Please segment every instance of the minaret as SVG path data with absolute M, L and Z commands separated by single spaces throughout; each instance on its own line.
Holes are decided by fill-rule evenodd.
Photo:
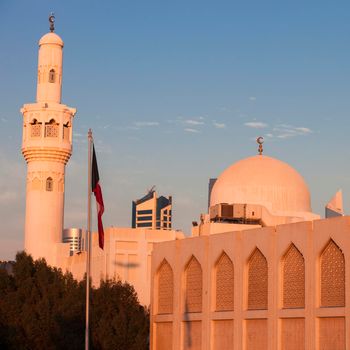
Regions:
M 62 71 L 62 61 L 63 41 L 54 31 L 54 18 L 52 14 L 49 19 L 50 23 L 50 33 L 45 34 L 39 41 L 39 49 L 36 103 L 24 105 L 21 110 L 23 117 L 23 130 L 22 153 L 27 163 L 26 196 L 25 239 L 25 251 L 35 259 L 44 257 L 49 265 L 56 265 L 56 243 L 62 242 L 62 237 L 64 210 L 64 199 L 65 167 L 72 153 L 72 124 L 76 110 L 61 103 Z

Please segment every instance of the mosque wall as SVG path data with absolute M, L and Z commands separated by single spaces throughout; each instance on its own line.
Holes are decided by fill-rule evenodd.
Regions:
M 92 234 L 91 267 L 91 277 L 93 286 L 98 286 L 101 280 L 114 279 L 129 283 L 134 287 L 138 295 L 139 300 L 142 305 L 150 305 L 151 267 L 151 256 L 154 244 L 157 242 L 180 239 L 184 237 L 183 233 L 179 231 L 169 230 L 154 230 L 137 228 L 137 229 L 130 228 L 110 227 L 105 229 L 105 243 L 104 250 L 99 248 L 97 232 Z M 63 269 L 71 272 L 75 278 L 79 280 L 83 279 L 86 271 L 86 252 L 69 256 L 69 244 L 61 243 L 56 246 L 58 259 L 57 265 Z M 160 303 L 160 310 L 164 309 L 168 313 L 169 306 L 165 304 Z M 169 272 L 165 266 L 163 274 L 165 277 Z M 167 300 L 167 295 L 165 295 L 163 300 Z
M 222 350 L 227 349 L 267 350 L 324 349 L 350 349 L 350 217 L 339 217 L 249 230 L 195 237 L 156 244 L 152 253 L 151 322 L 151 350 L 182 349 Z

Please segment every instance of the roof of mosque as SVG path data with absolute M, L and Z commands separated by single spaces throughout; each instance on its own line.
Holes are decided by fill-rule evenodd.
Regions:
M 218 178 L 212 190 L 211 195 L 210 206 L 221 203 L 227 203 L 232 204 L 236 203 L 257 204 L 263 205 L 272 212 L 311 212 L 310 199 L 310 194 L 307 186 L 303 178 L 296 170 L 286 163 L 274 158 L 263 155 L 257 155 L 239 161 L 233 164 L 225 170 Z

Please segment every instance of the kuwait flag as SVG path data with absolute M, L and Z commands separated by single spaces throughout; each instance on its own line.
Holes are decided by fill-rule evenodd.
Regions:
M 96 198 L 97 210 L 98 224 L 99 246 L 102 250 L 104 247 L 104 231 L 102 221 L 102 216 L 104 212 L 104 205 L 103 201 L 102 192 L 99 182 L 99 175 L 94 145 L 93 146 L 92 171 L 92 193 L 93 191 Z

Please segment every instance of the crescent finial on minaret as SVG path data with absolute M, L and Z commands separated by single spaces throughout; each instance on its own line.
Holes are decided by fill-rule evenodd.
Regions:
M 263 146 L 262 146 L 264 142 L 264 139 L 261 135 L 260 137 L 258 137 L 256 141 L 259 145 L 258 151 L 260 156 L 261 154 L 262 156 L 263 150 Z
M 54 27 L 55 17 L 53 12 L 52 11 L 49 17 L 50 28 L 50 32 L 54 32 L 55 27 L 54 29 Z

